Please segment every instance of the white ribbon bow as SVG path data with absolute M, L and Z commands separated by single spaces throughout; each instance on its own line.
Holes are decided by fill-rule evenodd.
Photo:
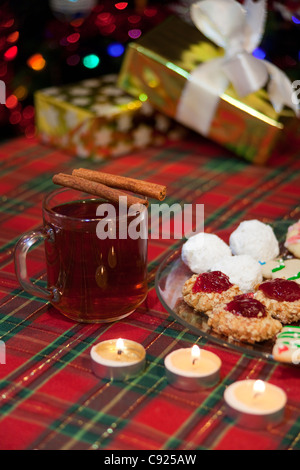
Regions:
M 221 96 L 231 83 L 239 96 L 243 97 L 260 89 L 268 83 L 267 87 L 270 100 L 276 112 L 280 112 L 285 105 L 293 109 L 298 116 L 299 109 L 292 99 L 294 90 L 289 78 L 277 67 L 267 61 L 255 58 L 252 53 L 260 43 L 264 32 L 266 17 L 266 0 L 245 0 L 244 6 L 233 0 L 201 0 L 191 6 L 191 17 L 196 26 L 206 37 L 225 50 L 224 56 L 204 63 L 197 67 L 190 75 L 187 81 L 177 108 L 177 120 L 205 135 L 209 133 L 210 127 Z

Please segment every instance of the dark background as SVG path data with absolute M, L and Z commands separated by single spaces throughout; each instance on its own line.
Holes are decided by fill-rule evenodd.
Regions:
M 59 0 L 60 8 L 53 8 L 53 0 L 13 0 L 0 2 L 0 78 L 6 85 L 6 104 L 0 104 L 0 139 L 4 140 L 13 136 L 24 134 L 29 138 L 35 136 L 33 94 L 35 90 L 50 86 L 71 83 L 87 78 L 91 78 L 110 73 L 117 73 L 122 62 L 126 45 L 129 41 L 136 40 L 171 14 L 178 14 L 189 22 L 189 7 L 192 1 L 188 0 L 169 1 L 141 0 L 122 2 L 111 0 L 94 0 L 94 7 L 89 9 L 90 0 L 81 0 L 86 6 L 87 10 L 84 14 L 81 7 L 75 10 L 80 0 Z M 300 1 L 291 0 L 286 2 L 268 2 L 269 11 L 266 30 L 258 52 L 284 70 L 292 80 L 300 79 L 299 67 L 300 45 Z M 73 13 L 66 14 L 62 10 L 65 4 L 71 4 L 74 8 Z M 84 58 L 91 55 L 94 60 L 93 68 L 87 67 Z

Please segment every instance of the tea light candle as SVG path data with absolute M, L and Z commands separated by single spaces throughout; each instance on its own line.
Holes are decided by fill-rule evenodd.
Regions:
M 263 428 L 273 424 L 278 424 L 283 418 L 287 398 L 285 392 L 280 388 L 269 383 L 258 380 L 243 380 L 234 383 L 227 387 L 224 394 L 224 398 L 227 408 L 227 412 L 229 416 L 236 420 L 237 423 L 244 427 L 256 429 Z
M 170 384 L 179 389 L 190 391 L 195 391 L 203 387 L 209 387 L 214 385 L 218 382 L 221 364 L 221 361 L 219 357 L 213 353 L 206 350 L 201 349 L 195 344 L 192 348 L 182 348 L 174 351 L 167 355 L 164 362 L 165 363 L 166 375 Z
M 120 338 L 116 340 L 114 339 L 101 342 L 92 347 L 90 354 L 91 358 L 93 372 L 100 378 L 115 380 L 127 380 L 136 376 L 143 371 L 146 361 L 146 354 L 145 350 L 141 344 L 130 340 Z

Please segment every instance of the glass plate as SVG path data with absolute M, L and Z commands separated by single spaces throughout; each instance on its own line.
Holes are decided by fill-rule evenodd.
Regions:
M 181 291 L 183 285 L 186 280 L 191 277 L 193 273 L 181 260 L 181 246 L 168 255 L 163 261 L 159 267 L 156 274 L 155 285 L 156 291 L 160 301 L 166 310 L 180 323 L 198 336 L 201 336 L 222 346 L 228 348 L 232 348 L 243 353 L 277 362 L 273 357 L 272 352 L 274 341 L 270 340 L 259 343 L 252 344 L 244 343 L 237 341 L 231 341 L 226 337 L 215 332 L 207 325 L 207 317 L 205 314 L 197 313 L 183 301 Z M 280 243 L 284 240 L 288 226 L 296 221 L 285 220 L 272 225 L 275 233 Z

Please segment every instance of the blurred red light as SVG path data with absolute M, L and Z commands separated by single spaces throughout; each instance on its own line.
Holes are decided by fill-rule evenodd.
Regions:
M 128 2 L 119 2 L 115 4 L 115 7 L 120 10 L 121 10 L 125 9 L 128 5 Z
M 151 17 L 155 16 L 157 13 L 157 9 L 154 7 L 147 7 L 146 9 L 145 7 L 144 13 L 146 16 Z
M 16 56 L 18 52 L 18 50 L 17 46 L 13 46 L 6 50 L 6 52 L 4 54 L 4 59 L 8 61 L 13 60 Z
M 18 100 L 16 96 L 12 94 L 8 98 L 7 96 L 6 102 L 5 104 L 7 108 L 12 109 L 16 107 L 18 103 Z
M 141 19 L 142 18 L 138 15 L 132 15 L 128 17 L 128 21 L 133 24 L 134 24 L 138 23 Z
M 80 38 L 80 34 L 78 33 L 74 33 L 72 34 L 67 37 L 67 41 L 70 43 L 76 43 Z
M 20 32 L 16 31 L 12 33 L 7 37 L 7 42 L 13 43 L 17 41 L 19 37 L 19 33 Z
M 10 116 L 9 119 L 10 123 L 14 125 L 18 124 L 21 120 L 21 113 L 18 111 L 13 111 Z
M 4 23 L 2 24 L 1 25 L 1 26 L 9 28 L 10 27 L 14 24 L 14 19 L 12 18 L 8 20 Z
M 33 117 L 35 113 L 34 106 L 29 105 L 25 107 L 23 111 L 23 115 L 24 119 L 29 119 L 33 118 Z
M 116 29 L 116 25 L 114 24 L 109 24 L 111 25 L 103 26 L 101 29 L 101 34 L 104 35 L 108 35 L 112 34 L 115 30 Z
M 101 25 L 106 25 L 112 23 L 114 20 L 114 16 L 108 12 L 104 12 L 98 15 L 97 16 L 97 22 Z
M 74 27 L 79 27 L 83 24 L 84 20 L 84 18 L 77 18 L 79 19 L 75 19 L 69 23 Z

